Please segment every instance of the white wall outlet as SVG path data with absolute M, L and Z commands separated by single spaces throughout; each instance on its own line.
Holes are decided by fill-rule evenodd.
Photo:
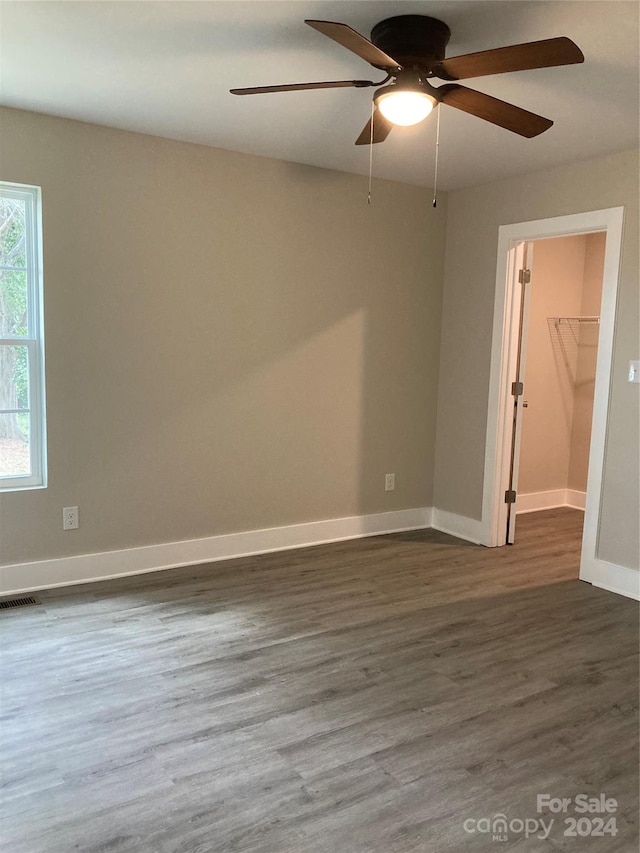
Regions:
M 395 488 L 395 473 L 385 474 L 385 491 L 393 491 Z
M 636 361 L 629 361 L 628 382 L 635 383 L 640 383 L 640 361 L 634 360 Z
M 63 510 L 63 530 L 69 530 L 78 529 L 79 525 L 79 514 L 78 507 L 65 507 Z

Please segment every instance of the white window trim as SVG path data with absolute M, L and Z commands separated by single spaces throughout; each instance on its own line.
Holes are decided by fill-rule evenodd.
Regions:
M 29 351 L 30 456 L 32 470 L 30 476 L 8 475 L 0 477 L 0 488 L 2 492 L 28 489 L 47 488 L 46 414 L 45 393 L 44 326 L 42 243 L 42 208 L 40 187 L 0 181 L 0 185 L 3 195 L 24 200 L 26 229 L 28 322 L 27 337 L 14 336 L 0 339 L 1 344 L 21 343 L 27 346 Z

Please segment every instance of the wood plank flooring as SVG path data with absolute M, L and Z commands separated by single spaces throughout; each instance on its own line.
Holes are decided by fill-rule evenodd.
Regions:
M 442 851 L 636 851 L 638 812 L 638 616 L 636 603 L 577 581 L 582 514 L 568 509 L 521 516 L 516 546 L 485 550 L 431 530 L 377 537 L 45 592 L 40 606 L 1 613 L 2 850 L 13 853 L 427 853 Z M 500 843 L 486 833 L 465 833 L 463 823 L 504 813 L 508 819 L 537 819 L 536 794 L 606 796 L 618 800 L 616 837 L 566 837 L 561 814 L 546 841 L 514 830 Z

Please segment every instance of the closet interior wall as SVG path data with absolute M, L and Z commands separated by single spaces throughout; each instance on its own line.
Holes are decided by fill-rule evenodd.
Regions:
M 599 326 L 597 320 L 600 310 L 605 242 L 604 232 L 534 241 L 526 363 L 524 379 L 525 389 L 519 476 L 517 486 L 520 511 L 528 511 L 561 505 L 584 507 L 590 442 Z

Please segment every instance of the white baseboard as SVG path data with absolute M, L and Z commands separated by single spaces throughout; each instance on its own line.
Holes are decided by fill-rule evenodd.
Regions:
M 314 522 L 127 549 L 10 565 L 0 567 L 0 594 L 5 595 L 97 581 L 185 566 L 231 559 L 239 557 L 322 544 L 337 541 L 431 527 L 432 508 L 419 508 Z
M 550 490 L 549 491 L 532 493 L 517 493 L 516 513 L 521 514 L 566 506 L 577 509 L 584 510 L 585 506 L 586 493 L 568 489 Z
M 7 595 L 98 581 L 174 568 L 218 561 L 345 540 L 432 527 L 440 531 L 476 544 L 485 544 L 481 521 L 434 508 L 424 507 L 413 509 L 321 521 L 113 551 L 9 565 L 0 568 L 0 595 Z M 603 589 L 635 599 L 640 601 L 640 572 L 597 559 L 582 560 L 581 579 Z
M 440 531 L 476 544 L 485 544 L 483 526 L 481 521 L 435 508 L 432 509 L 432 521 L 431 526 L 435 529 Z
M 586 492 L 568 489 L 566 491 L 566 506 L 584 511 L 586 504 Z
M 588 582 L 595 586 L 636 600 L 640 600 L 640 571 L 614 564 L 597 558 L 585 559 L 583 554 L 580 575 L 580 579 Z

